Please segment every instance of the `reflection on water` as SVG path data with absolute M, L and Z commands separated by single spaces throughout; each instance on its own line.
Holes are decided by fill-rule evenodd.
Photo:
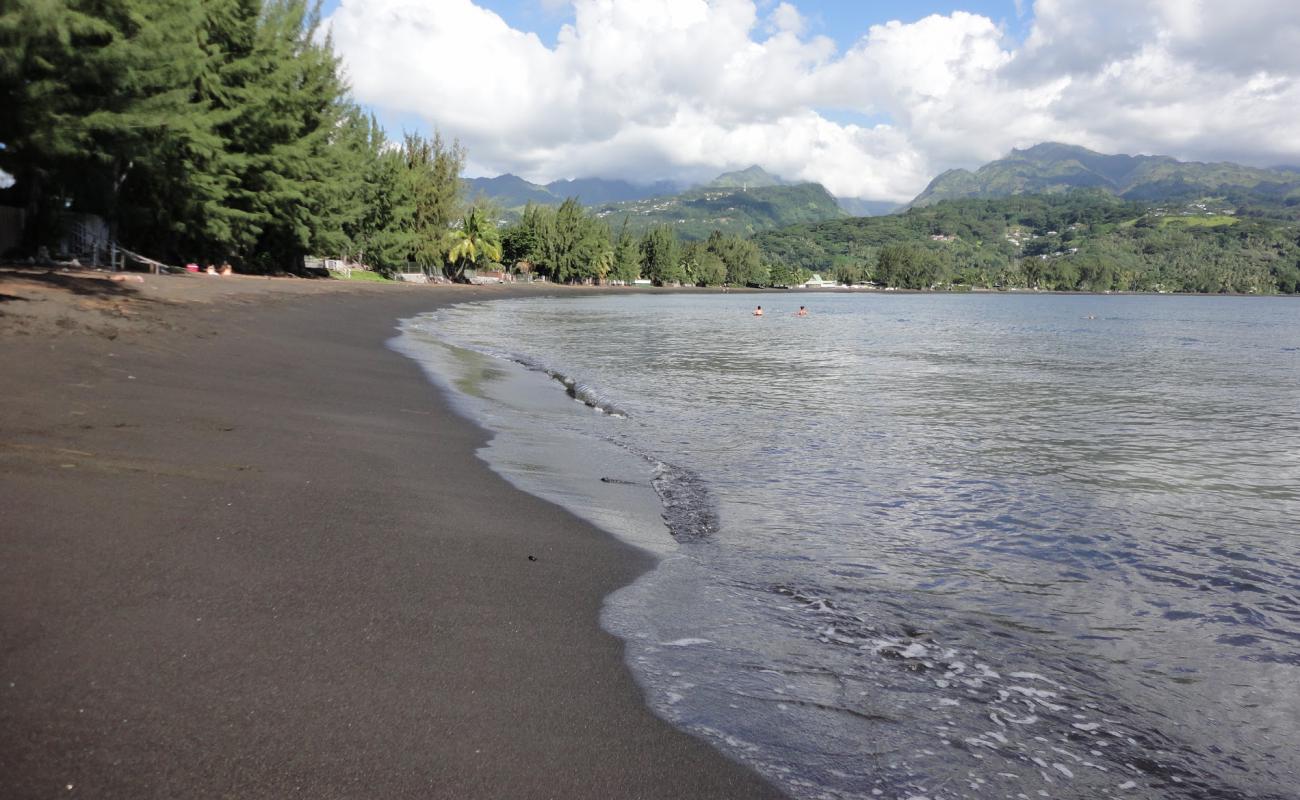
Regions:
M 629 660 L 657 712 L 765 771 L 801 797 L 1062 797 L 1289 797 L 1300 784 L 1300 544 L 1293 520 L 1300 516 L 1300 303 L 1270 298 L 772 295 L 769 315 L 754 319 L 744 296 L 619 296 L 501 302 L 448 309 L 414 327 L 488 355 L 513 375 L 510 402 L 496 402 L 491 380 L 475 413 L 500 430 L 526 416 L 537 459 L 550 465 L 538 483 L 572 481 L 578 469 L 553 437 L 575 437 L 622 454 L 637 478 L 672 503 L 675 533 L 708 520 L 663 553 L 660 568 L 609 600 L 605 624 L 629 641 Z M 553 381 L 531 380 L 517 362 L 565 376 L 626 418 L 539 398 L 565 395 Z

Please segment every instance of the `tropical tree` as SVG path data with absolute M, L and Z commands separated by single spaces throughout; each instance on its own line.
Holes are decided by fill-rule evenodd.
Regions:
M 593 265 L 595 276 L 600 283 L 604 283 L 613 270 L 615 265 L 615 251 L 612 245 L 607 244 L 600 249 Z
M 459 227 L 451 231 L 450 236 L 452 243 L 447 255 L 447 261 L 453 268 L 452 277 L 458 279 L 462 277 L 467 266 L 479 264 L 484 261 L 499 261 L 503 254 L 500 234 L 491 219 L 479 207 L 473 207 L 463 217 Z

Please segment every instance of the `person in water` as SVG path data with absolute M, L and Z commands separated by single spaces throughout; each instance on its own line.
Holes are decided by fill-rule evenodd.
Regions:
M 801 305 L 796 315 L 802 317 L 808 315 L 807 309 Z
M 754 316 L 762 316 L 763 314 L 762 306 L 760 305 L 752 312 Z

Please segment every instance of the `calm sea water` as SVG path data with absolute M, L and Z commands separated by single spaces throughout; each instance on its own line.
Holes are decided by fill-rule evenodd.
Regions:
M 1300 301 L 1276 298 L 984 295 L 604 295 L 463 305 L 410 321 L 395 346 L 423 362 L 470 414 L 498 434 L 482 456 L 507 478 L 662 556 L 659 568 L 608 599 L 603 624 L 628 642 L 627 659 L 655 711 L 807 798 L 1299 797 L 1300 784 Z

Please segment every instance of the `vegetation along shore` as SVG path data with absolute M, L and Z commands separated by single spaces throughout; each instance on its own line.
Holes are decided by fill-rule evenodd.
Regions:
M 955 170 L 940 175 L 904 209 L 880 216 L 849 216 L 884 206 L 838 201 L 817 184 L 787 182 L 754 166 L 696 187 L 588 179 L 536 185 L 519 178 L 463 179 L 467 153 L 458 143 L 410 132 L 394 138 L 350 98 L 339 59 L 319 32 L 316 7 L 302 0 L 206 3 L 119 2 L 93 8 L 22 1 L 0 14 L 0 95 L 9 111 L 0 122 L 0 255 L 44 261 L 61 258 L 131 267 L 229 262 L 244 273 L 303 273 L 310 264 L 340 265 L 347 276 L 387 278 L 400 273 L 461 278 L 478 270 L 561 282 L 720 286 L 798 286 L 811 280 L 882 288 L 1294 293 L 1300 283 L 1300 172 L 1097 153 L 1050 142 L 1013 153 L 974 172 Z

